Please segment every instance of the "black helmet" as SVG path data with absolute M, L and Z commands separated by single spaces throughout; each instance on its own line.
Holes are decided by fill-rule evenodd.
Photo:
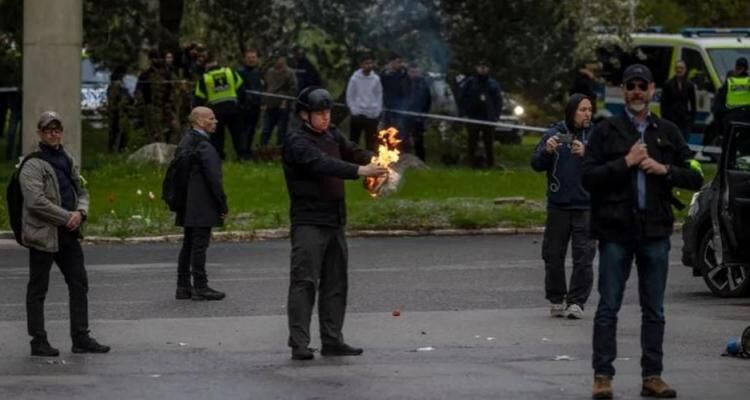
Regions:
M 302 111 L 313 112 L 333 109 L 333 100 L 329 92 L 321 87 L 312 86 L 304 89 L 297 97 L 296 102 L 295 112 L 298 113 Z

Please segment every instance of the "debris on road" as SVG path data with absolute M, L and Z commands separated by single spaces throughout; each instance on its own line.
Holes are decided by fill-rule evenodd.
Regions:
M 558 355 L 553 359 L 556 361 L 572 361 L 576 359 L 572 357 L 567 355 Z

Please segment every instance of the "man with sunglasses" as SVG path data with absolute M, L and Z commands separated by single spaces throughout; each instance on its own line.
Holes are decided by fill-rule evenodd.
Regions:
M 89 336 L 88 311 L 88 284 L 81 244 L 81 229 L 89 208 L 89 196 L 73 158 L 63 148 L 63 126 L 61 117 L 55 111 L 48 111 L 41 114 L 37 125 L 40 142 L 35 152 L 28 155 L 20 170 L 19 181 L 24 200 L 22 214 L 22 243 L 30 249 L 29 265 L 29 280 L 26 297 L 28 332 L 31 337 L 31 356 L 57 357 L 59 353 L 48 341 L 44 325 L 44 303 L 48 288 L 50 271 L 53 262 L 57 264 L 64 277 L 68 287 L 70 307 L 70 329 L 73 353 L 107 353 L 111 347 L 102 345 Z
M 583 183 L 591 197 L 591 233 L 599 242 L 599 276 L 598 287 L 600 298 L 594 321 L 593 348 L 593 366 L 594 370 L 593 399 L 612 399 L 612 379 L 615 374 L 613 363 L 617 356 L 616 334 L 618 313 L 622 303 L 626 283 L 635 258 L 637 268 L 641 314 L 642 380 L 641 396 L 672 399 L 677 393 L 661 379 L 665 320 L 663 307 L 669 261 L 670 239 L 673 230 L 672 191 L 673 186 L 697 191 L 703 183 L 700 165 L 690 159 L 691 153 L 676 125 L 649 113 L 649 103 L 655 90 L 651 71 L 644 65 L 636 64 L 628 67 L 623 73 L 624 111 L 601 122 L 595 129 L 589 139 L 583 165 Z

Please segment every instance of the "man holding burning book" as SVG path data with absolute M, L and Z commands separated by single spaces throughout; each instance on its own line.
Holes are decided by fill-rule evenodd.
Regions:
M 290 135 L 283 148 L 283 168 L 290 200 L 291 242 L 292 242 L 290 284 L 288 297 L 289 345 L 292 349 L 292 360 L 312 360 L 314 356 L 310 347 L 310 321 L 316 295 L 319 287 L 319 322 L 323 356 L 353 356 L 362 354 L 362 349 L 345 344 L 342 332 L 348 289 L 348 252 L 345 234 L 346 214 L 344 179 L 356 179 L 361 176 L 376 177 L 385 175 L 389 169 L 373 162 L 373 154 L 348 140 L 330 123 L 333 101 L 327 90 L 312 86 L 302 91 L 297 98 L 295 111 L 303 122 L 299 129 Z

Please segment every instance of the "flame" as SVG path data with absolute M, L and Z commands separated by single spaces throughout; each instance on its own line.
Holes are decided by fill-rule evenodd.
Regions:
M 398 130 L 393 127 L 388 128 L 380 131 L 378 135 L 378 150 L 376 155 L 372 157 L 371 162 L 382 166 L 388 168 L 390 174 L 392 172 L 391 165 L 398 161 L 400 152 L 397 147 L 402 141 L 397 138 Z M 380 189 L 384 183 L 388 181 L 388 175 L 379 177 L 367 177 L 364 183 L 367 190 L 372 197 L 377 197 Z

